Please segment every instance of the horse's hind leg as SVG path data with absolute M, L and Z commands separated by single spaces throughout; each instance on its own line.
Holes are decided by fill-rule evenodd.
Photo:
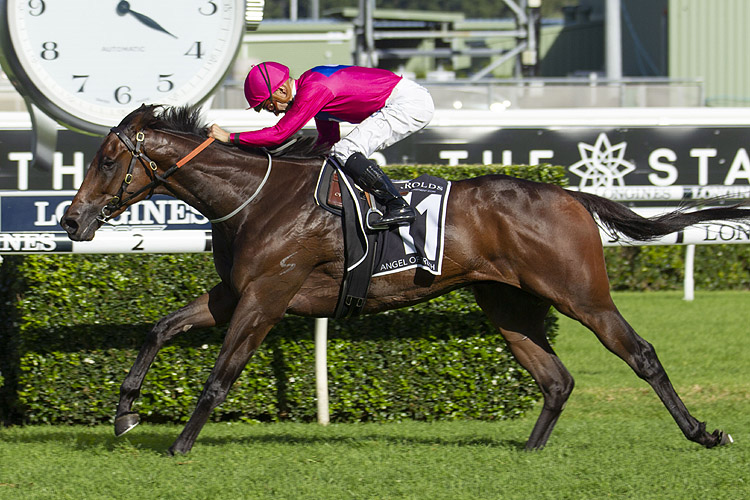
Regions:
M 697 421 L 689 412 L 673 387 L 665 370 L 659 360 L 652 345 L 639 336 L 621 315 L 612 300 L 599 238 L 592 228 L 587 238 L 567 238 L 571 242 L 577 242 L 577 247 L 565 249 L 564 255 L 575 255 L 579 257 L 574 267 L 562 262 L 554 268 L 558 273 L 549 272 L 544 274 L 537 289 L 555 297 L 554 306 L 562 313 L 580 322 L 593 332 L 605 347 L 625 361 L 637 375 L 648 383 L 659 397 L 685 436 L 690 440 L 709 447 L 729 442 L 731 438 L 720 431 L 706 432 L 704 423 Z
M 574 380 L 555 353 L 547 340 L 544 329 L 544 321 L 550 307 L 549 303 L 511 286 L 500 284 L 480 284 L 473 287 L 477 302 L 506 340 L 513 354 L 518 361 L 532 376 L 540 388 L 544 398 L 544 405 L 526 445 L 526 449 L 540 449 L 545 445 L 555 425 L 574 386 Z
M 732 441 L 731 436 L 719 430 L 709 433 L 705 430 L 705 423 L 697 420 L 691 415 L 673 387 L 665 370 L 659 360 L 652 345 L 638 335 L 617 310 L 607 292 L 607 306 L 599 309 L 586 306 L 586 312 L 570 311 L 561 311 L 580 321 L 595 333 L 604 346 L 625 361 L 639 377 L 648 382 L 659 397 L 685 436 L 690 440 L 709 448 Z
M 155 357 L 164 344 L 177 335 L 194 327 L 209 327 L 225 323 L 229 320 L 236 304 L 236 300 L 225 285 L 219 284 L 210 291 L 185 306 L 161 319 L 151 330 L 137 357 L 136 361 L 121 385 L 120 396 L 115 419 L 115 435 L 120 436 L 130 430 L 138 424 L 139 420 L 138 414 L 131 411 L 133 402 L 138 396 L 147 372 Z

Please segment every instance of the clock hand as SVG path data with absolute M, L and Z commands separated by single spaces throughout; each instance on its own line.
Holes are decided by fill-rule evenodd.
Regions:
M 151 28 L 169 35 L 175 38 L 178 38 L 169 32 L 155 21 L 149 17 L 130 9 L 129 1 L 123 0 L 118 3 L 116 10 L 119 16 L 123 16 L 127 14 L 131 14 L 143 24 Z

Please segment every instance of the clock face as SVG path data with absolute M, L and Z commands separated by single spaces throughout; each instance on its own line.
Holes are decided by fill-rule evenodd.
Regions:
M 128 113 L 143 103 L 177 105 L 201 102 L 220 83 L 233 60 L 244 33 L 245 0 L 7 0 L 7 26 L 13 50 L 11 70 L 23 93 L 54 118 L 71 127 L 99 132 L 101 128 L 114 126 Z

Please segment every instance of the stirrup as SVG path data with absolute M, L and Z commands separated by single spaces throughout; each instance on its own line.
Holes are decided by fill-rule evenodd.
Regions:
M 410 224 L 415 221 L 416 215 L 414 209 L 407 204 L 404 205 L 393 210 L 386 210 L 385 214 L 378 220 L 370 223 L 370 226 L 374 228 L 387 228 L 394 225 L 406 224 Z

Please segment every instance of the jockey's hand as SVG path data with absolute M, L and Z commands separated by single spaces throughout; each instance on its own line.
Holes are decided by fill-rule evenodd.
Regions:
M 230 142 L 230 134 L 216 124 L 212 124 L 209 129 L 208 133 L 209 137 L 212 137 L 217 140 L 226 143 Z

